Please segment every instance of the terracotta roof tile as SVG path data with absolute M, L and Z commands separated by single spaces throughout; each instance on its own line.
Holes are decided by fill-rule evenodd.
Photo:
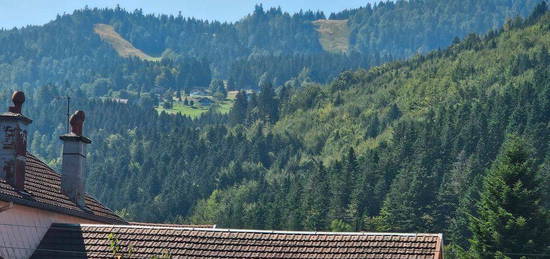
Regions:
M 108 257 L 112 257 L 108 235 L 112 234 L 118 239 L 124 253 L 128 257 L 128 247 L 132 247 L 131 257 L 141 258 L 146 257 L 158 256 L 168 252 L 173 258 L 327 258 L 436 258 L 442 242 L 441 235 L 431 234 L 350 233 L 302 232 L 235 230 L 208 228 L 164 227 L 156 225 L 148 226 L 143 224 L 127 225 L 87 225 L 53 224 L 32 257 L 37 258 L 46 257 L 65 258 L 69 256 L 64 252 L 54 253 L 50 250 L 74 251 L 88 257 L 101 255 Z
M 0 200 L 9 201 L 27 206 L 53 211 L 60 213 L 92 220 L 105 223 L 126 224 L 126 221 L 119 217 L 106 207 L 88 194 L 85 198 L 86 210 L 79 207 L 61 192 L 60 183 L 61 185 L 61 175 L 56 172 L 41 161 L 31 154 L 27 152 L 26 159 L 25 191 L 31 195 L 28 197 L 18 192 L 9 184 L 4 179 L 0 179 Z

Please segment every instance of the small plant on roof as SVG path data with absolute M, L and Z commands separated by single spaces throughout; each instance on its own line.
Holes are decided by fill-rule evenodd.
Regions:
M 118 259 L 122 258 L 120 254 L 119 254 L 122 248 L 121 249 L 120 243 L 118 239 L 114 234 L 110 233 L 108 236 L 109 244 L 110 247 L 113 255 L 113 257 Z
M 133 250 L 133 246 L 129 245 L 127 250 L 129 251 L 125 255 L 122 251 L 123 247 L 117 237 L 112 233 L 111 232 L 108 236 L 109 245 L 111 249 L 112 255 L 113 253 L 113 258 L 118 259 L 127 258 L 131 258 L 132 256 Z
M 166 249 L 164 249 L 161 255 L 152 257 L 152 259 L 168 259 L 172 258 L 170 251 Z

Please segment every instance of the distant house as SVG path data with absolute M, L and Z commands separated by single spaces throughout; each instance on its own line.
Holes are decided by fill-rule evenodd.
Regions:
M 208 95 L 204 90 L 196 89 L 197 90 L 192 90 L 190 94 L 189 94 L 191 97 L 204 96 Z
M 208 106 L 213 104 L 214 103 L 210 98 L 202 97 L 198 97 L 200 98 L 196 98 L 196 102 L 200 103 L 203 106 Z
M 111 98 L 111 101 L 118 103 L 124 104 L 128 104 L 128 99 L 118 98 Z
M 92 142 L 82 134 L 84 112 L 76 112 L 71 119 L 71 132 L 60 136 L 63 146 L 61 175 L 27 151 L 27 126 L 33 121 L 20 113 L 25 96 L 22 92 L 16 92 L 13 97 L 14 105 L 7 112 L 0 114 L 0 137 L 3 147 L 0 151 L 0 199 L 0 258 L 177 258 L 406 258 L 443 259 L 443 239 L 441 234 L 403 233 L 323 232 L 221 229 L 213 225 L 186 225 L 127 222 L 85 192 L 86 159 L 85 146 Z M 212 102 L 207 98 L 203 98 L 203 102 Z
M 128 104 L 129 99 L 120 98 L 112 97 L 99 97 L 99 99 L 103 101 L 107 101 L 123 104 Z

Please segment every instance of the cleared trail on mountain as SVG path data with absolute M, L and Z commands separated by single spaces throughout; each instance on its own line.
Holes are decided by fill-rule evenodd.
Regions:
M 128 41 L 115 31 L 111 25 L 103 24 L 94 24 L 94 32 L 99 35 L 101 39 L 110 44 L 120 56 L 125 58 L 132 57 L 137 57 L 143 60 L 154 61 L 160 60 L 145 53 L 141 50 L 136 48 Z

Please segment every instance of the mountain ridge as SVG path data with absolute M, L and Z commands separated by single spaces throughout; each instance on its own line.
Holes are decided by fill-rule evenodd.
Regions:
M 35 26 L 14 30 L 0 31 L 0 42 L 4 48 L 0 52 L 0 62 L 8 67 L 1 73 L 0 82 L 11 85 L 27 83 L 36 86 L 49 82 L 62 82 L 69 79 L 50 69 L 33 63 L 49 62 L 58 63 L 73 76 L 74 85 L 90 84 L 99 78 L 81 77 L 80 65 L 68 64 L 75 61 L 86 67 L 95 67 L 101 65 L 92 63 L 101 60 L 100 64 L 112 63 L 117 57 L 106 56 L 116 52 L 107 50 L 109 46 L 92 32 L 94 24 L 108 24 L 122 37 L 136 48 L 153 57 L 161 57 L 165 51 L 170 50 L 167 58 L 177 65 L 192 66 L 191 59 L 208 64 L 210 71 L 202 73 L 201 79 L 184 79 L 199 82 L 209 82 L 211 78 L 227 80 L 234 89 L 257 89 L 262 76 L 275 85 L 281 85 L 300 74 L 304 69 L 310 72 L 309 78 L 315 82 L 326 83 L 339 73 L 346 70 L 371 67 L 392 60 L 400 59 L 449 45 L 455 36 L 461 38 L 471 32 L 483 33 L 504 23 L 505 19 L 516 15 L 525 16 L 540 0 L 513 1 L 485 0 L 462 3 L 460 7 L 438 1 L 383 3 L 345 11 L 333 15 L 334 19 L 348 20 L 349 36 L 339 37 L 339 43 L 346 52 L 329 53 L 323 49 L 322 41 L 326 41 L 312 22 L 326 18 L 324 14 L 307 11 L 291 15 L 277 8 L 265 9 L 257 5 L 254 12 L 235 23 L 208 22 L 179 16 L 156 15 L 145 15 L 139 9 L 131 13 L 120 8 L 110 9 L 82 9 L 69 14 L 59 16 L 53 21 L 43 26 Z M 194 87 L 207 87 L 208 83 L 179 83 L 166 85 L 173 90 L 188 89 Z M 23 59 L 17 62 L 37 69 L 36 77 L 31 77 L 13 62 L 17 59 Z M 140 83 L 129 79 L 120 86 L 114 85 L 115 90 Z M 418 12 L 428 7 L 441 10 L 440 14 Z M 284 67 L 270 64 L 274 56 Z M 411 20 L 391 18 L 412 15 Z M 242 74 L 243 69 L 254 72 L 247 75 Z M 100 78 L 110 77 L 102 71 Z M 177 73 L 173 73 L 168 77 L 178 77 Z M 494 8 L 481 8 L 484 4 Z M 179 71 L 171 68 L 162 71 Z M 113 77 L 110 81 L 122 81 Z M 444 36 L 434 38 L 435 34 Z M 389 43 L 379 45 L 380 41 Z M 260 67 L 261 71 L 253 71 Z

